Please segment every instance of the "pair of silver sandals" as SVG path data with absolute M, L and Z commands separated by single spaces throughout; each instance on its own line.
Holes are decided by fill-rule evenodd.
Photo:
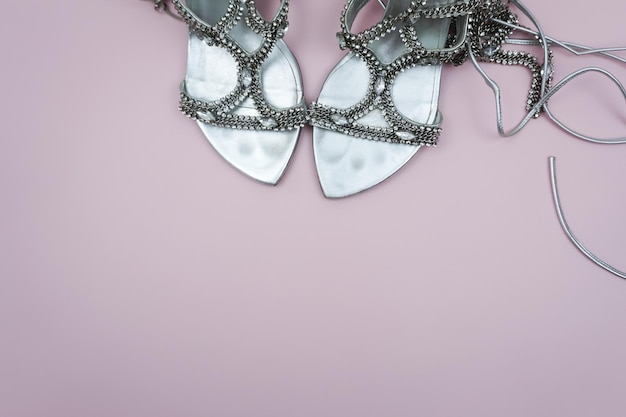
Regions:
M 272 20 L 267 20 L 259 13 L 254 0 L 150 0 L 155 2 L 155 8 L 183 20 L 189 27 L 187 74 L 180 88 L 180 111 L 195 120 L 208 140 L 221 156 L 242 172 L 263 183 L 278 184 L 297 144 L 300 131 L 307 124 L 313 125 L 314 154 L 322 191 L 329 198 L 345 197 L 365 190 L 383 181 L 402 167 L 422 146 L 436 146 L 441 130 L 442 116 L 438 109 L 439 87 L 443 64 L 460 65 L 469 60 L 492 89 L 496 98 L 497 128 L 501 136 L 515 135 L 531 120 L 544 114 L 567 132 L 579 138 L 596 143 L 626 143 L 626 138 L 599 139 L 574 131 L 558 120 L 549 109 L 548 101 L 561 87 L 576 77 L 592 72 L 606 76 L 626 95 L 626 89 L 614 75 L 598 67 L 583 68 L 554 83 L 552 75 L 553 47 L 560 47 L 575 54 L 597 54 L 626 63 L 626 59 L 614 54 L 624 48 L 591 48 L 547 37 L 532 14 L 519 0 L 377 0 L 385 10 L 381 21 L 358 34 L 351 30 L 357 16 L 370 0 L 348 0 L 341 14 L 341 30 L 337 33 L 338 47 L 349 51 L 330 73 L 316 101 L 307 106 L 303 95 L 302 80 L 296 59 L 282 39 L 288 28 L 288 0 L 282 0 Z M 526 115 L 513 129 L 505 130 L 502 118 L 499 87 L 480 66 L 481 61 L 528 67 L 532 75 L 526 106 Z M 596 264 L 623 278 L 626 274 L 603 262 L 578 242 L 563 217 L 556 187 L 554 158 L 549 159 L 556 208 L 564 230 L 575 245 Z M 504 49 L 505 44 L 541 46 L 543 53 L 542 60 L 522 50 Z M 512 5 L 529 18 L 535 29 L 520 26 Z M 523 34 L 523 38 L 512 38 L 513 32 Z M 169 8 L 171 2 L 177 14 Z

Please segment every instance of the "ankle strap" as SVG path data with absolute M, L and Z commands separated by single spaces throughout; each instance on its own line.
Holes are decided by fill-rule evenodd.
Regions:
M 340 22 L 342 30 L 336 34 L 340 49 L 349 49 L 355 52 L 367 48 L 369 44 L 382 37 L 393 30 L 398 29 L 405 44 L 411 52 L 417 52 L 424 56 L 429 55 L 430 58 L 435 58 L 438 63 L 451 62 L 454 55 L 462 46 L 467 28 L 467 19 L 460 20 L 455 39 L 452 43 L 440 49 L 428 50 L 422 47 L 412 26 L 421 17 L 429 19 L 457 18 L 467 16 L 484 0 L 461 0 L 449 1 L 446 5 L 428 6 L 426 0 L 419 1 L 413 0 L 410 6 L 398 14 L 386 16 L 378 23 L 358 34 L 352 33 L 352 26 L 359 12 L 371 0 L 348 0 L 342 12 Z M 431 59 L 432 63 L 437 63 Z
M 219 39 L 224 39 L 230 31 L 244 15 L 245 10 L 247 14 L 246 20 L 250 28 L 259 35 L 269 40 L 274 41 L 283 37 L 288 29 L 288 7 L 289 0 L 282 0 L 274 18 L 267 22 L 260 14 L 256 8 L 254 0 L 230 0 L 225 14 L 219 19 L 215 25 L 210 25 L 199 17 L 187 6 L 186 1 L 176 0 L 172 0 L 175 8 L 177 12 L 195 34 L 204 40 L 215 43 L 219 43 Z

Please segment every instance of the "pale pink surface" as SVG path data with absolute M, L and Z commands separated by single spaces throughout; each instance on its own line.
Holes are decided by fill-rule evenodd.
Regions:
M 3 57 L 2 132 L 0 143 L 0 337 L 0 417 L 383 417 L 543 417 L 624 416 L 626 412 L 626 283 L 590 263 L 569 243 L 556 220 L 549 187 L 547 156 L 556 155 L 565 213 L 579 238 L 593 251 L 619 268 L 626 269 L 625 165 L 626 146 L 596 146 L 568 137 L 546 120 L 535 121 L 513 140 L 496 136 L 492 94 L 471 66 L 445 69 L 441 98 L 445 129 L 439 148 L 426 150 L 385 183 L 358 196 L 338 201 L 325 200 L 315 176 L 310 129 L 306 128 L 287 173 L 278 188 L 261 185 L 235 171 L 215 153 L 196 126 L 177 112 L 178 84 L 185 71 L 186 27 L 152 11 L 148 1 L 50 1 L 6 2 L 0 31 Z M 307 100 L 313 101 L 326 75 L 342 55 L 335 40 L 342 0 L 292 1 L 288 41 L 302 66 Z M 598 46 L 625 44 L 623 1 L 601 1 L 591 10 L 568 1 L 527 0 L 549 34 Z M 607 81 L 592 75 L 553 98 L 554 110 L 590 133 L 625 134 L 624 101 Z M 527 82 L 524 70 L 489 66 L 507 88 L 505 109 L 509 125 L 520 115 Z M 602 60 L 559 59 L 556 78 L 564 76 L 569 65 L 609 64 Z M 626 81 L 626 69 L 616 71 Z

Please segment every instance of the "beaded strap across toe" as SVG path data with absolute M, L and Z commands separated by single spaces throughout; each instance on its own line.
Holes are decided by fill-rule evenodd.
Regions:
M 275 184 L 280 180 L 296 145 L 300 128 L 306 124 L 307 116 L 302 90 L 301 76 L 296 60 L 282 39 L 287 29 L 288 0 L 282 0 L 275 17 L 270 21 L 265 21 L 256 8 L 254 0 L 172 0 L 176 10 L 190 28 L 186 77 L 181 86 L 180 110 L 189 117 L 197 121 L 205 136 L 222 157 L 245 174 L 264 183 Z
M 316 102 L 310 106 L 310 120 L 314 127 L 314 150 L 319 179 L 326 197 L 344 197 L 367 189 L 383 181 L 404 165 L 423 145 L 430 146 L 437 145 L 442 117 L 437 108 L 442 63 L 455 62 L 463 56 L 468 17 L 472 5 L 467 1 L 428 1 L 390 0 L 386 6 L 384 16 L 378 24 L 361 33 L 352 34 L 351 27 L 358 13 L 369 0 L 348 0 L 341 18 L 341 31 L 337 36 L 341 48 L 350 51 L 330 73 Z

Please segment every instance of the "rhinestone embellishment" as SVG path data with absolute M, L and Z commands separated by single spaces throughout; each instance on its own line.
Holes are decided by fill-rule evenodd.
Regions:
M 404 131 L 398 131 L 394 133 L 402 140 L 409 141 L 413 140 L 417 137 L 415 135 L 410 132 Z
M 236 72 L 237 85 L 230 93 L 217 100 L 206 101 L 189 95 L 184 80 L 180 87 L 180 111 L 190 118 L 216 127 L 243 130 L 264 130 L 283 131 L 300 128 L 307 123 L 308 117 L 304 101 L 287 108 L 277 109 L 269 105 L 264 96 L 262 86 L 256 81 L 263 64 L 275 48 L 277 40 L 287 31 L 288 25 L 287 18 L 288 0 L 282 0 L 281 5 L 273 20 L 267 21 L 259 14 L 254 5 L 254 0 L 230 0 L 223 16 L 212 25 L 207 24 L 191 11 L 183 0 L 171 0 L 180 16 L 188 25 L 192 33 L 207 45 L 221 48 L 236 61 L 237 67 L 232 70 Z M 230 35 L 232 29 L 239 24 L 245 24 L 247 28 L 263 39 L 262 47 L 256 52 L 250 52 L 241 47 Z M 251 101 L 257 114 L 240 114 L 235 110 L 247 100 Z
M 264 126 L 266 128 L 271 129 L 277 126 L 278 125 L 275 119 L 270 117 L 265 117 L 267 118 L 261 118 L 259 121 L 263 127 Z
M 216 120 L 216 118 L 214 114 L 212 112 L 208 111 L 206 112 L 197 112 L 197 117 L 202 121 L 207 122 L 211 122 Z
M 340 114 L 334 114 L 330 117 L 333 122 L 337 125 L 343 126 L 348 124 L 349 123 L 348 118 Z
M 244 68 L 241 72 L 241 82 L 244 87 L 249 87 L 253 81 L 251 72 L 249 68 Z
M 491 45 L 486 45 L 482 50 L 482 52 L 483 56 L 488 57 L 492 57 L 499 48 L 499 47 Z
M 279 28 L 277 34 L 278 37 L 281 38 L 288 32 L 289 26 L 288 22 L 284 21 L 282 24 Z
M 341 50 L 343 50 L 347 48 L 347 43 L 345 35 L 343 32 L 339 32 L 336 34 L 336 38 L 338 43 Z
M 415 66 L 440 65 L 446 63 L 461 65 L 472 55 L 479 61 L 500 63 L 506 65 L 521 65 L 531 70 L 533 79 L 528 97 L 527 110 L 532 109 L 541 98 L 540 88 L 542 80 L 547 78 L 548 86 L 552 78 L 552 52 L 548 50 L 549 69 L 547 74 L 542 73 L 542 67 L 537 58 L 526 52 L 505 50 L 502 45 L 513 31 L 510 26 L 518 25 L 517 16 L 509 9 L 507 0 L 467 0 L 439 1 L 413 0 L 409 8 L 393 17 L 385 17 L 376 25 L 359 33 L 352 33 L 351 28 L 357 14 L 365 2 L 351 0 L 346 3 L 341 18 L 341 30 L 336 36 L 340 49 L 348 49 L 367 65 L 371 79 L 365 97 L 348 109 L 341 109 L 319 103 L 312 103 L 309 109 L 309 123 L 318 127 L 338 131 L 357 138 L 403 144 L 435 146 L 441 133 L 440 119 L 431 124 L 418 123 L 406 117 L 396 109 L 389 91 L 399 74 Z M 422 44 L 414 27 L 422 19 L 429 21 L 454 17 L 458 20 L 449 26 L 456 29 L 459 33 L 449 32 L 445 45 L 426 49 Z M 406 45 L 406 52 L 399 56 L 391 63 L 382 62 L 370 45 L 395 30 L 400 39 Z M 375 109 L 379 111 L 389 126 L 372 126 L 360 120 Z M 460 25 L 466 25 L 466 33 L 459 32 Z M 341 124 L 345 120 L 350 122 L 346 125 Z
M 374 92 L 375 92 L 377 96 L 379 96 L 384 92 L 386 85 L 383 76 L 380 76 L 376 81 L 374 87 Z

